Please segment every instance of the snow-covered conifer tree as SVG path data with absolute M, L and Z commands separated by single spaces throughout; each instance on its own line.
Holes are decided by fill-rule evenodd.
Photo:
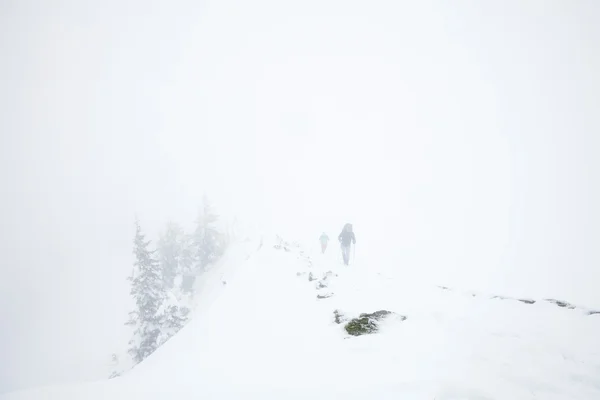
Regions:
M 178 225 L 172 222 L 168 223 L 165 231 L 161 236 L 158 242 L 158 248 L 159 262 L 162 272 L 164 285 L 166 290 L 170 290 L 174 288 L 175 278 L 182 273 L 182 266 L 180 266 L 182 259 L 184 233 L 182 228 Z
M 187 307 L 180 305 L 176 297 L 171 293 L 167 293 L 164 301 L 158 314 L 160 319 L 161 331 L 157 341 L 158 347 L 164 343 L 170 338 L 177 333 L 180 329 L 184 327 L 187 322 L 190 309 Z
M 162 305 L 165 297 L 163 279 L 158 261 L 154 257 L 153 251 L 148 248 L 150 241 L 146 241 L 139 224 L 136 220 L 136 232 L 134 242 L 134 249 L 135 259 L 133 277 L 128 278 L 131 282 L 131 289 L 130 294 L 134 297 L 136 306 L 134 311 L 130 312 L 127 324 L 134 327 L 134 336 L 130 342 L 129 353 L 136 364 L 154 352 L 158 346 L 158 338 L 161 332 L 161 317 L 158 312 Z
M 205 196 L 202 209 L 196 221 L 196 228 L 192 236 L 192 242 L 194 259 L 196 264 L 196 268 L 205 269 L 223 254 L 224 248 L 223 236 L 216 227 L 215 223 L 218 221 L 218 216 L 214 211 Z

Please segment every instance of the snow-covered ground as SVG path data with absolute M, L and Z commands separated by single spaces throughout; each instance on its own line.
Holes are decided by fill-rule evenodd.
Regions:
M 144 399 L 370 399 L 570 399 L 600 399 L 600 316 L 580 307 L 572 309 L 539 299 L 534 303 L 498 297 L 501 293 L 474 293 L 439 287 L 423 278 L 415 280 L 387 266 L 369 264 L 366 254 L 348 267 L 342 266 L 337 246 L 331 245 L 326 254 L 270 237 L 235 244 L 217 266 L 200 277 L 197 283 L 197 306 L 190 324 L 138 366 L 121 377 L 105 381 L 20 391 L 2 396 L 1 400 Z M 349 318 L 379 310 L 389 310 L 408 318 L 390 317 L 382 323 L 380 331 L 372 335 L 351 336 L 334 319 L 334 309 Z

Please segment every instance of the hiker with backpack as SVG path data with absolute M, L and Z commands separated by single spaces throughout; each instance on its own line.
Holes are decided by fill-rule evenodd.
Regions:
M 324 254 L 326 250 L 328 244 L 329 238 L 327 234 L 323 232 L 319 239 L 321 244 L 322 254 Z
M 356 241 L 352 226 L 351 224 L 347 223 L 344 227 L 341 233 L 339 234 L 338 239 L 341 245 L 342 254 L 345 266 L 349 264 L 350 255 L 350 251 L 351 245 L 356 243 Z

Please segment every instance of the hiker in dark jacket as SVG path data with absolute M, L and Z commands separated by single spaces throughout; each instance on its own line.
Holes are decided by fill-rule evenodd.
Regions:
M 345 266 L 349 264 L 350 252 L 351 244 L 355 244 L 356 242 L 355 236 L 351 224 L 347 223 L 344 227 L 341 233 L 339 234 L 338 239 L 340 243 L 344 262 Z

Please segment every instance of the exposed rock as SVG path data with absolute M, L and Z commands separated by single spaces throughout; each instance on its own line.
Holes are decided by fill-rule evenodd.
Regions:
M 318 294 L 317 296 L 317 299 L 325 299 L 333 296 L 335 294 L 331 293 L 326 293 L 322 294 Z
M 273 246 L 274 248 L 278 250 L 283 249 L 287 252 L 290 252 L 290 243 L 284 241 L 282 237 L 278 235 L 276 235 L 276 239 L 278 243 Z
M 378 322 L 391 315 L 397 315 L 402 322 L 408 318 L 386 310 L 380 310 L 370 314 L 364 313 L 357 318 L 352 319 L 345 325 L 345 329 L 349 335 L 357 336 L 374 333 L 379 330 Z
M 536 302 L 536 300 L 530 299 L 516 299 L 519 301 L 526 304 L 535 304 Z
M 345 315 L 341 311 L 336 309 L 333 313 L 334 313 L 334 320 L 336 324 L 340 324 L 347 321 L 347 319 Z
M 594 310 L 592 310 L 588 312 L 588 315 L 600 314 L 600 311 Z
M 370 314 L 365 313 L 361 314 L 360 313 L 360 317 L 374 318 L 375 319 L 380 320 L 380 319 L 395 313 L 385 310 L 380 310 Z
M 447 287 L 443 286 L 439 286 L 437 287 L 443 290 L 451 290 Z
M 546 301 L 557 305 L 558 306 L 564 308 L 573 309 L 577 308 L 575 306 L 567 302 L 559 300 L 553 299 L 543 299 Z
M 536 302 L 536 300 L 530 299 L 524 299 L 514 298 L 496 295 L 490 298 L 492 299 L 511 300 L 516 300 L 523 303 L 528 304 L 535 304 Z
M 327 288 L 328 286 L 328 285 L 325 280 L 320 280 L 322 281 L 318 281 L 316 285 L 316 288 L 319 289 Z
M 317 279 L 313 274 L 311 271 L 308 276 L 308 278 L 309 282 L 317 280 Z
M 113 371 L 108 378 L 109 380 L 112 379 L 116 378 L 121 376 L 121 372 Z

